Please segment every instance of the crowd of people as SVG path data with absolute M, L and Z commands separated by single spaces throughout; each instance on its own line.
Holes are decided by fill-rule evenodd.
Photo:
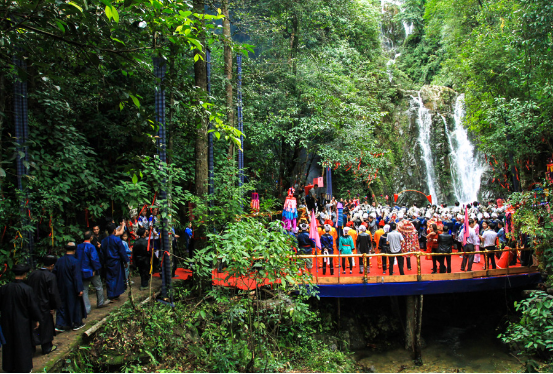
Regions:
M 39 267 L 33 271 L 25 264 L 16 264 L 11 269 L 16 279 L 0 288 L 0 304 L 1 318 L 0 342 L 2 346 L 2 367 L 5 372 L 30 372 L 33 366 L 32 359 L 37 345 L 41 345 L 42 354 L 48 354 L 57 348 L 53 341 L 56 334 L 71 330 L 77 331 L 85 326 L 84 320 L 92 309 L 89 293 L 90 284 L 96 292 L 96 308 L 103 308 L 118 301 L 130 283 L 129 276 L 129 266 L 131 258 L 140 275 L 142 290 L 149 286 L 152 271 L 159 265 L 158 259 L 162 249 L 157 209 L 153 208 L 149 213 L 145 208 L 140 214 L 135 210 L 130 210 L 130 220 L 122 219 L 118 226 L 111 218 L 106 218 L 105 230 L 101 231 L 100 225 L 93 226 L 91 230 L 85 230 L 78 245 L 74 240 L 65 244 L 64 255 L 58 258 L 50 254 L 41 259 Z M 179 237 L 172 231 L 171 235 L 174 242 Z
M 528 235 L 522 233 L 515 235 L 511 214 L 515 211 L 501 199 L 480 203 L 476 201 L 465 205 L 455 202 L 454 206 L 428 204 L 422 208 L 413 203 L 410 207 L 384 204 L 368 203 L 366 196 L 364 202 L 359 199 L 343 199 L 337 200 L 315 192 L 317 185 L 304 196 L 295 197 L 299 200 L 298 211 L 303 218 L 299 218 L 297 227 L 292 227 L 288 224 L 283 225 L 289 233 L 296 237 L 298 254 L 313 254 L 317 252 L 321 257 L 318 264 L 325 276 L 328 268 L 332 276 L 336 268 L 346 274 L 347 266 L 351 275 L 356 266 L 360 274 L 364 273 L 362 260 L 355 266 L 356 258 L 346 256 L 354 253 L 363 254 L 380 253 L 392 255 L 419 251 L 444 254 L 439 256 L 431 256 L 432 264 L 432 273 L 452 273 L 451 254 L 455 250 L 463 257 L 459 271 L 472 271 L 473 264 L 486 261 L 486 268 L 497 269 L 496 259 L 500 258 L 501 252 L 487 252 L 505 248 L 530 248 L 532 243 Z M 403 276 L 405 264 L 411 271 L 411 256 L 399 255 L 397 256 L 378 256 L 376 263 L 382 274 L 394 274 L 394 264 Z M 508 265 L 515 265 L 519 259 L 522 266 L 532 266 L 532 251 L 521 251 L 518 259 L 517 250 L 507 252 Z M 319 248 L 309 231 L 312 213 L 315 218 L 320 241 Z M 333 254 L 342 254 L 342 264 L 338 264 L 338 258 L 324 257 Z M 368 260 L 366 272 L 370 274 L 372 262 Z M 463 254 L 463 253 L 486 251 L 482 254 Z M 312 268 L 313 262 L 308 259 L 307 267 Z

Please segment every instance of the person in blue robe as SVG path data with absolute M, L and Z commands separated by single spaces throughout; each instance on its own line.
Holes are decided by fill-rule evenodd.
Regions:
M 117 227 L 114 223 L 108 224 L 108 231 L 111 235 L 102 240 L 101 247 L 106 269 L 106 275 L 107 297 L 111 300 L 117 300 L 121 294 L 125 292 L 127 285 L 125 279 L 125 267 L 128 266 L 129 259 L 121 239 L 115 235 Z
M 56 314 L 56 331 L 61 332 L 70 329 L 76 331 L 84 327 L 83 318 L 87 317 L 86 309 L 84 304 L 83 295 L 84 289 L 80 262 L 75 257 L 75 253 L 76 247 L 75 243 L 71 242 L 66 245 L 66 254 L 57 261 L 52 273 L 55 274 L 61 302 Z

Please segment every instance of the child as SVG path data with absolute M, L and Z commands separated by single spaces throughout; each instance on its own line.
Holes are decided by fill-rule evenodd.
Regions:
M 130 259 L 132 255 L 132 251 L 129 247 L 128 242 L 128 234 L 126 231 L 121 235 L 121 239 L 124 247 L 129 258 Z M 125 278 L 127 282 L 128 284 L 129 282 L 129 268 L 128 263 L 125 269 Z M 130 284 L 132 284 L 135 282 L 131 281 L 130 280 Z

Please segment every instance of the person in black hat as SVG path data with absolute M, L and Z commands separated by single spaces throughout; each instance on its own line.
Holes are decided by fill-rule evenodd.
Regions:
M 35 349 L 33 331 L 39 327 L 41 318 L 41 314 L 36 299 L 36 297 L 31 287 L 24 283 L 25 278 L 30 269 L 28 265 L 17 264 L 12 269 L 15 275 L 14 281 L 0 288 L 0 300 L 1 324 L 6 343 L 2 347 L 2 369 L 6 372 L 30 372 L 33 367 L 32 359 Z
M 56 277 L 52 272 L 57 260 L 56 256 L 48 255 L 43 258 L 44 266 L 34 271 L 28 276 L 27 283 L 33 290 L 37 298 L 38 306 L 40 310 L 42 318 L 42 322 L 39 328 L 35 331 L 36 339 L 36 343 L 41 345 L 42 353 L 47 354 L 56 350 L 57 347 L 52 344 L 55 334 L 54 313 L 59 307 L 61 302 L 57 285 Z
M 87 316 L 86 310 L 83 299 L 83 292 L 84 288 L 80 263 L 75 257 L 76 244 L 71 242 L 66 245 L 66 254 L 59 259 L 54 267 L 53 272 L 57 278 L 57 284 L 60 292 L 61 304 L 56 314 L 56 331 L 61 332 L 72 328 L 75 332 L 86 325 L 81 320 Z

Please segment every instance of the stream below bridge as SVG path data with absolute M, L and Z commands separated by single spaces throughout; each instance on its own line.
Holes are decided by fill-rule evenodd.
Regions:
M 340 325 L 346 341 L 350 340 L 350 350 L 354 352 L 355 359 L 363 368 L 365 372 L 464 372 L 484 373 L 493 372 L 519 372 L 522 368 L 517 358 L 510 354 L 508 347 L 497 336 L 505 330 L 508 320 L 516 320 L 513 302 L 521 299 L 521 289 L 455 294 L 425 295 L 423 303 L 422 337 L 423 343 L 422 358 L 423 366 L 416 366 L 409 351 L 404 348 L 405 298 L 341 299 L 341 312 Z M 327 308 L 335 310 L 336 301 L 324 300 Z

